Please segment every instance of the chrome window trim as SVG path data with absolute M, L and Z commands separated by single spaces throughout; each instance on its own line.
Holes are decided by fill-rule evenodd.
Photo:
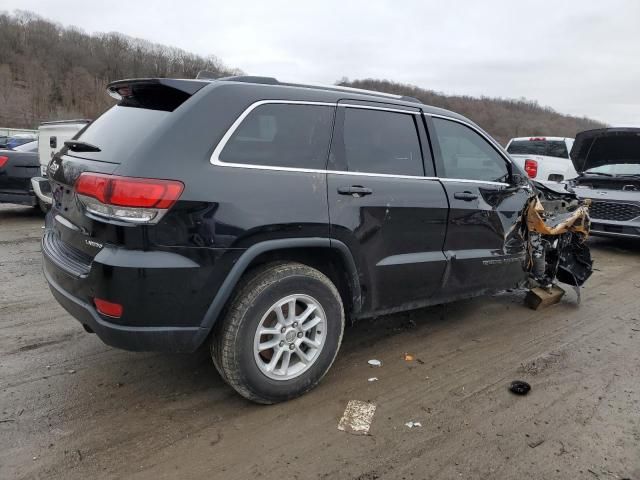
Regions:
M 421 111 L 406 110 L 397 108 L 383 107 L 364 105 L 345 103 L 338 103 L 337 106 L 339 107 L 350 108 L 365 109 L 372 110 L 385 111 L 406 114 L 416 115 L 420 115 Z
M 315 105 L 336 107 L 341 106 L 351 108 L 359 108 L 388 111 L 409 114 L 419 115 L 421 112 L 380 107 L 360 105 L 345 104 L 326 102 L 306 101 L 284 100 L 262 100 L 253 103 L 242 112 L 229 128 L 215 148 L 210 158 L 210 163 L 214 165 L 228 167 L 264 170 L 309 173 L 330 173 L 342 175 L 353 175 L 364 176 L 434 180 L 438 177 L 415 176 L 360 172 L 339 171 L 323 169 L 312 169 L 293 167 L 287 167 L 247 164 L 242 164 L 222 161 L 219 157 L 229 140 L 233 134 L 248 115 L 258 107 L 267 104 Z
M 268 166 L 245 164 L 239 164 L 223 162 L 213 164 L 219 166 L 237 168 L 242 168 L 256 170 L 264 170 L 288 172 L 323 174 L 348 175 L 370 177 L 380 177 L 404 179 L 425 180 L 439 180 L 439 177 L 413 176 L 375 173 L 344 171 L 340 171 L 325 169 L 311 169 L 291 167 L 284 167 Z
M 405 179 L 415 179 L 432 181 L 437 180 L 444 182 L 457 182 L 509 186 L 507 183 L 465 179 L 452 179 L 433 176 L 417 176 L 362 172 L 327 170 L 329 169 L 314 169 L 247 164 L 242 164 L 230 162 L 224 162 L 219 159 L 220 154 L 233 134 L 248 115 L 257 107 L 267 104 L 319 105 L 324 106 L 366 109 L 388 111 L 406 114 L 418 115 L 423 114 L 455 121 L 471 128 L 486 139 L 485 135 L 468 123 L 454 118 L 441 115 L 430 114 L 422 112 L 364 105 L 359 105 L 344 103 L 339 103 L 308 101 L 282 100 L 260 100 L 252 104 L 244 110 L 229 128 L 215 148 L 210 158 L 210 163 L 217 166 L 258 170 L 324 174 L 346 175 L 370 177 Z
M 417 176 L 407 175 L 390 174 L 376 173 L 363 172 L 347 171 L 325 170 L 321 170 L 321 172 L 329 174 L 342 175 L 349 175 L 371 177 L 377 177 L 390 178 L 403 179 L 426 180 L 439 180 L 438 177 Z
M 502 182 L 488 181 L 481 180 L 465 179 L 448 178 L 438 177 L 439 180 L 446 183 L 446 182 L 465 183 L 484 184 L 502 186 L 510 186 L 510 184 Z
M 280 170 L 294 167 L 276 167 L 234 163 L 221 161 L 219 157 L 230 138 L 247 116 L 255 109 L 260 106 L 268 104 L 281 104 L 304 105 L 314 105 L 336 107 L 336 103 L 307 101 L 281 100 L 262 100 L 253 103 L 242 112 L 229 128 L 213 151 L 209 161 L 213 165 L 224 166 L 258 168 L 270 170 Z M 294 171 L 314 171 L 311 169 L 295 168 Z

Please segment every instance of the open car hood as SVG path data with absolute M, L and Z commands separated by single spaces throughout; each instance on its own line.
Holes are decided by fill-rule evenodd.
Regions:
M 611 164 L 640 164 L 640 128 L 608 128 L 606 129 L 597 129 L 581 132 L 576 135 L 575 142 L 570 152 L 570 156 L 576 171 L 580 173 L 599 166 Z

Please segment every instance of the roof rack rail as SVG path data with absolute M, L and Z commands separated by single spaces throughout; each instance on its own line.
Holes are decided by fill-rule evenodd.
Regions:
M 217 80 L 224 81 L 232 81 L 248 83 L 256 83 L 260 84 L 277 85 L 281 83 L 274 77 L 258 76 L 243 75 L 241 76 L 232 76 L 217 78 Z
M 45 125 L 58 125 L 63 124 L 84 123 L 90 123 L 93 121 L 89 119 L 71 119 L 69 120 L 64 120 L 50 121 L 40 122 L 39 124 L 40 126 Z
M 257 76 L 230 76 L 215 79 L 222 81 L 232 81 L 263 84 L 288 86 L 304 88 L 308 88 L 335 91 L 343 91 L 357 94 L 377 96 L 416 103 L 423 103 L 414 97 L 405 96 L 384 92 L 337 85 L 331 85 L 308 83 L 279 82 L 275 77 Z M 197 78 L 214 79 L 213 77 L 201 77 L 201 73 L 211 73 L 209 72 L 200 72 Z
M 329 85 L 308 83 L 304 84 L 288 83 L 286 84 L 288 85 L 306 88 L 314 88 L 335 91 L 342 91 L 359 94 L 381 96 L 401 100 L 409 99 L 407 100 L 417 102 L 418 100 L 400 95 L 372 90 L 350 87 L 339 85 Z
M 200 70 L 197 74 L 195 78 L 197 80 L 216 80 L 219 78 L 219 74 L 205 70 Z

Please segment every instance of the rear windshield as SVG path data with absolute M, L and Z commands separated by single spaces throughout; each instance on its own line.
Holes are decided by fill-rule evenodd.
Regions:
M 509 145 L 507 151 L 511 154 L 539 155 L 563 158 L 569 158 L 569 156 L 566 145 L 564 141 L 540 140 L 520 140 L 516 141 L 512 141 Z
M 137 108 L 132 108 L 124 106 L 114 106 L 89 125 L 85 130 L 80 132 L 76 140 L 88 143 L 99 148 L 101 152 L 77 152 L 69 150 L 68 155 L 114 163 L 121 163 L 122 158 L 141 145 L 150 133 L 159 126 L 171 113 L 166 111 Z

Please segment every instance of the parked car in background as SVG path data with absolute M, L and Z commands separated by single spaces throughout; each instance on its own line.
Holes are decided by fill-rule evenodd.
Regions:
M 125 80 L 109 84 L 108 90 L 119 102 L 64 146 L 47 167 L 54 201 L 42 242 L 44 273 L 55 298 L 67 311 L 109 345 L 132 350 L 194 351 L 208 341 L 215 366 L 229 385 L 254 402 L 271 403 L 290 399 L 313 388 L 331 367 L 340 346 L 347 317 L 354 319 L 413 309 L 524 285 L 531 278 L 546 286 L 556 280 L 580 286 L 591 274 L 591 260 L 583 237 L 589 232 L 586 208 L 568 191 L 537 190 L 494 139 L 464 116 L 397 95 L 337 87 L 289 84 L 265 77 L 235 77 L 213 81 L 162 79 Z M 552 233 L 540 216 L 548 199 L 568 228 Z
M 7 135 L 0 135 L 0 149 L 7 149 L 7 144 L 11 137 Z
M 0 150 L 0 203 L 9 203 L 33 206 L 39 206 L 38 200 L 33 190 L 31 182 L 31 178 L 38 175 L 39 171 L 38 150 L 38 141 L 32 141 L 18 146 L 11 150 L 7 149 Z
M 573 178 L 577 175 L 569 155 L 575 139 L 562 137 L 518 137 L 510 140 L 505 148 L 513 159 L 527 174 L 531 178 L 543 182 L 549 181 L 559 182 Z
M 29 143 L 37 140 L 37 135 L 31 134 L 17 134 L 10 137 L 7 141 L 5 145 L 5 149 L 14 149 L 17 147 L 26 143 Z
M 633 237 L 640 238 L 640 128 L 609 128 L 585 131 L 578 134 L 570 156 L 580 175 L 569 183 L 579 197 L 591 200 L 590 214 L 592 219 L 591 233 L 595 235 L 617 237 Z
M 64 147 L 64 142 L 70 140 L 80 131 L 92 121 L 84 119 L 77 119 L 75 120 L 69 120 L 45 122 L 40 125 L 38 130 L 39 142 L 39 158 L 40 170 L 39 175 L 32 179 L 32 186 L 42 208 L 46 209 L 52 202 L 50 185 L 47 176 L 47 166 L 55 154 Z

